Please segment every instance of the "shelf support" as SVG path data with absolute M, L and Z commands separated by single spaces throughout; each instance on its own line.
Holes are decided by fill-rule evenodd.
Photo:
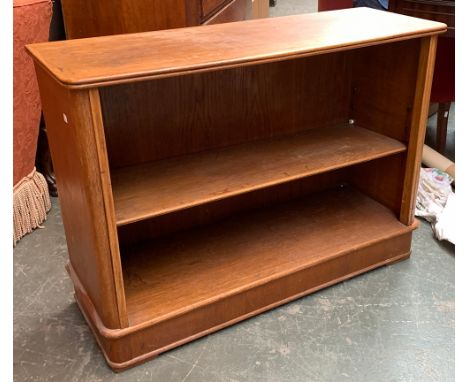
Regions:
M 408 140 L 408 153 L 407 157 L 400 216 L 400 221 L 407 225 L 411 225 L 414 220 L 414 214 L 421 162 L 422 151 L 424 142 L 428 113 L 429 104 L 437 43 L 437 36 L 424 37 L 421 41 L 416 87 L 412 111 L 410 130 Z

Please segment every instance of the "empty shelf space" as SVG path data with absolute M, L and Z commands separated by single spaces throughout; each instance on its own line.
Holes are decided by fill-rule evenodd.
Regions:
M 131 326 L 150 320 L 166 319 L 217 300 L 249 289 L 319 263 L 369 245 L 374 242 L 409 232 L 411 228 L 401 224 L 390 210 L 351 187 L 347 186 L 314 194 L 309 197 L 232 217 L 219 223 L 200 227 L 155 241 L 121 249 L 128 314 Z
M 400 142 L 360 127 L 345 126 L 314 129 L 306 132 L 279 138 L 257 141 L 189 155 L 117 169 L 112 172 L 112 184 L 117 225 L 123 225 L 225 198 L 343 167 L 363 162 L 404 151 L 406 147 Z

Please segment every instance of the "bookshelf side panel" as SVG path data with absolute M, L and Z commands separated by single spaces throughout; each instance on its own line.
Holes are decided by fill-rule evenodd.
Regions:
M 98 152 L 100 148 L 96 138 L 95 125 L 96 121 L 93 117 L 89 91 L 71 91 L 61 87 L 41 66 L 36 65 L 36 70 L 55 172 L 64 227 L 66 235 L 70 263 L 72 267 L 93 303 L 100 318 L 107 328 L 121 328 L 128 325 L 123 295 L 123 288 L 119 288 L 118 280 L 121 276 L 120 263 L 113 264 L 118 254 L 112 253 L 113 241 L 117 239 L 109 230 L 109 216 L 106 210 L 103 180 L 108 162 L 102 163 L 102 157 Z

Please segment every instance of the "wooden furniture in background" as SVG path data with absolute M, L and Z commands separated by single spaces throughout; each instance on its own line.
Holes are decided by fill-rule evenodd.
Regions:
M 319 12 L 326 11 L 336 10 L 348 8 L 352 8 L 353 6 L 353 0 L 318 0 L 318 10 Z
M 431 101 L 438 104 L 437 128 L 436 137 L 436 150 L 443 154 L 445 152 L 448 121 L 451 103 L 455 100 L 455 0 L 389 0 L 389 10 L 394 12 L 403 14 L 441 22 L 447 24 L 447 32 L 440 36 L 437 49 L 433 83 L 431 91 Z
M 207 24 L 212 24 L 245 20 L 251 17 L 252 0 L 137 0 L 61 0 L 66 34 L 68 39 L 128 33 L 133 33 L 185 27 Z
M 327 286 L 410 255 L 412 230 L 417 227 L 413 215 L 437 37 L 445 28 L 444 24 L 364 8 L 182 29 L 40 44 L 27 47 L 35 62 L 56 171 L 70 260 L 68 267 L 78 303 L 109 363 L 116 370 L 134 365 L 167 350 Z

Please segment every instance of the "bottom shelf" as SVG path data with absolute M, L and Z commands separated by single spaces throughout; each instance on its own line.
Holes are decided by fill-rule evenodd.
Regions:
M 252 211 L 209 226 L 204 226 L 141 245 L 121 248 L 127 306 L 130 326 L 151 322 L 157 323 L 209 305 L 267 284 L 284 278 L 284 293 L 292 296 L 296 290 L 304 291 L 302 270 L 329 262 L 328 267 L 320 270 L 319 277 L 330 283 L 334 283 L 325 273 L 353 276 L 354 268 L 363 270 L 396 254 L 400 249 L 395 247 L 395 243 L 379 245 L 387 239 L 410 232 L 412 228 L 400 223 L 393 212 L 367 196 L 349 187 L 345 187 L 315 194 L 307 198 L 286 203 L 262 210 Z M 334 266 L 332 260 L 367 247 L 374 249 L 360 252 L 359 265 L 347 259 L 339 263 L 340 270 L 327 269 Z M 411 236 L 406 235 L 400 246 L 408 253 Z M 256 302 L 247 299 L 242 303 L 255 309 Z M 374 259 L 362 260 L 366 256 L 374 256 Z M 321 284 L 318 280 L 307 284 Z M 297 278 L 286 278 L 297 273 Z M 232 309 L 224 304 L 222 309 Z

